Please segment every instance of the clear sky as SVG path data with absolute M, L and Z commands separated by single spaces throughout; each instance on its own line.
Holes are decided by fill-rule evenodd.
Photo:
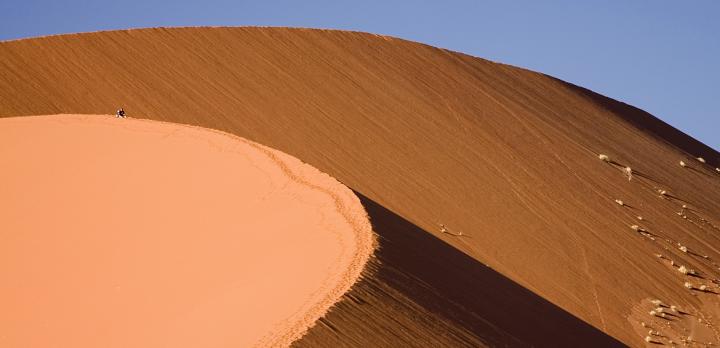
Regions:
M 610 0 L 426 1 L 361 0 L 347 1 L 275 1 L 209 0 L 194 2 L 178 0 L 1 0 L 0 5 L 0 40 L 64 33 L 141 27 L 214 25 L 243 26 L 294 26 L 357 30 L 389 35 L 430 44 L 546 73 L 643 109 L 720 151 L 720 0 Z

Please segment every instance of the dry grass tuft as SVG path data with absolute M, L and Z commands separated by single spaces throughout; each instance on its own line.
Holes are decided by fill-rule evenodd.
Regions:
M 439 224 L 441 233 L 449 234 L 449 235 L 461 237 L 464 236 L 463 232 L 453 232 L 448 229 L 444 224 Z
M 632 178 L 633 171 L 632 170 L 630 167 L 625 167 L 624 170 L 625 174 L 628 176 L 628 180 L 629 182 Z
M 697 275 L 697 273 L 694 269 L 690 269 L 686 267 L 683 265 L 681 265 L 678 269 L 679 272 L 686 275 Z

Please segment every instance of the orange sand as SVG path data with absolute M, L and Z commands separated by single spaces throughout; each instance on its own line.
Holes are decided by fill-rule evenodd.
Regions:
M 102 116 L 66 115 L 0 119 L 0 279 L 0 347 L 233 347 L 286 345 L 298 338 L 356 281 L 372 250 L 372 234 L 365 212 L 352 192 L 332 178 L 290 156 L 225 133 L 169 123 Z
M 0 117 L 64 113 L 105 113 L 123 105 L 130 115 L 221 130 L 282 150 L 337 178 L 358 193 L 380 242 L 361 279 L 302 339 L 293 342 L 294 347 L 467 347 L 528 346 L 575 347 L 654 346 L 643 341 L 651 328 L 664 334 L 663 345 L 686 338 L 720 345 L 720 174 L 720 154 L 643 111 L 549 76 L 409 41 L 365 33 L 289 28 L 159 28 L 76 34 L 0 42 Z M 685 310 L 681 320 L 650 316 L 652 298 Z M 708 286 L 712 292 L 686 289 L 684 282 Z M 699 277 L 679 273 L 679 264 L 699 271 Z M 636 175 L 629 182 L 621 167 L 630 166 Z M 654 237 L 630 229 L 633 224 L 648 230 Z M 614 164 L 599 161 L 598 154 L 607 154 Z

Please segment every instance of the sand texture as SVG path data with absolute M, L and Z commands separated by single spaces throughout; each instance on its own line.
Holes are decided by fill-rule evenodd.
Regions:
M 0 174 L 0 256 L 0 347 L 217 347 L 286 346 L 302 335 L 356 281 L 372 251 L 373 238 L 367 216 L 355 194 L 332 178 L 283 153 L 225 133 L 163 122 L 82 115 L 60 115 L 0 119 L 0 160 L 4 169 Z
M 278 28 L 160 28 L 57 36 L 0 43 L 0 117 L 61 113 L 110 113 L 122 105 L 129 115 L 211 128 L 231 133 L 288 153 L 329 174 L 357 192 L 369 215 L 380 244 L 362 279 L 295 345 L 299 347 L 498 346 L 596 347 L 643 346 L 650 330 L 661 332 L 658 340 L 692 339 L 720 342 L 720 320 L 717 316 L 720 247 L 720 156 L 717 152 L 641 110 L 546 75 L 408 41 L 364 33 Z M 686 311 L 676 317 L 651 315 L 655 298 Z M 696 276 L 680 273 L 680 265 L 697 271 Z M 632 180 L 623 172 L 625 166 L 632 168 Z M 697 290 L 684 287 L 690 281 Z

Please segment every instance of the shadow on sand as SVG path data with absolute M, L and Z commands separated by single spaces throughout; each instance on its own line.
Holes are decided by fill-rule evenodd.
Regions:
M 361 194 L 356 192 L 370 217 L 374 231 L 379 235 L 379 246 L 374 260 L 367 265 L 372 269 L 326 316 L 320 324 L 316 326 L 294 346 L 425 346 L 584 347 L 623 347 L 622 343 L 521 286 Z M 328 338 L 328 333 L 329 329 L 336 338 L 335 342 L 319 341 L 321 337 Z M 389 325 L 397 327 L 390 337 L 386 331 Z M 382 336 L 386 341 L 380 342 Z
M 716 176 L 714 175 L 701 169 L 698 169 L 691 166 L 686 167 L 686 168 L 693 172 L 710 178 L 714 178 Z

